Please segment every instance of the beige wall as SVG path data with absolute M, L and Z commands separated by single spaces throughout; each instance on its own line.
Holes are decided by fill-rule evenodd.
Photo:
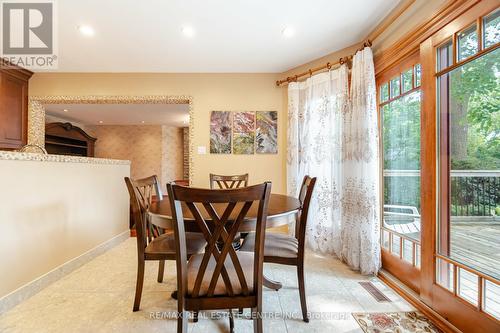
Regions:
M 0 298 L 29 282 L 123 232 L 127 231 L 129 219 L 129 200 L 123 177 L 129 176 L 129 165 L 123 165 L 0 160 L 0 183 L 2 187 L 0 194 Z
M 285 177 L 286 135 L 285 131 L 286 121 L 280 89 L 275 86 L 277 74 L 138 74 L 131 73 L 123 74 L 79 74 L 67 73 L 59 74 L 37 73 L 30 79 L 29 92 L 31 96 L 60 95 L 71 95 L 75 96 L 86 95 L 188 95 L 193 97 L 194 126 L 193 141 L 195 152 L 193 159 L 193 185 L 207 187 L 209 172 L 227 174 L 249 172 L 251 184 L 268 180 L 273 181 L 273 192 L 280 193 L 286 192 Z M 278 133 L 279 139 L 279 153 L 275 155 L 217 155 L 209 154 L 198 156 L 196 146 L 202 146 L 209 148 L 209 116 L 211 110 L 277 110 L 279 115 Z

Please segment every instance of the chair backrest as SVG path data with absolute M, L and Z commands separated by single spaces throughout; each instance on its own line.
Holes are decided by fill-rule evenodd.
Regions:
M 227 176 L 223 175 L 210 174 L 210 188 L 213 189 L 217 188 L 222 189 L 230 189 L 244 187 L 248 187 L 248 173 L 241 175 L 231 175 Z
M 312 178 L 310 176 L 306 175 L 303 180 L 300 190 L 299 195 L 299 200 L 301 204 L 301 208 L 298 215 L 295 228 L 295 236 L 299 242 L 299 251 L 304 249 L 306 228 L 310 203 L 315 185 L 316 181 L 316 177 Z
M 134 221 L 138 246 L 138 251 L 142 254 L 146 246 L 153 239 L 153 231 L 149 224 L 148 212 L 152 202 L 153 195 L 156 195 L 157 199 L 162 201 L 163 197 L 157 176 L 151 176 L 146 178 L 135 180 L 125 177 L 125 182 L 129 192 L 132 211 L 132 217 Z
M 174 232 L 176 242 L 178 287 L 178 297 L 187 297 L 187 265 L 186 242 L 184 230 L 184 219 L 182 211 L 182 205 L 186 206 L 206 239 L 207 243 L 200 267 L 196 277 L 190 298 L 197 298 L 206 273 L 210 282 L 207 292 L 202 297 L 212 297 L 218 280 L 221 276 L 229 296 L 234 296 L 235 286 L 240 286 L 238 295 L 245 296 L 250 296 L 262 291 L 262 280 L 264 249 L 265 224 L 271 187 L 271 182 L 258 185 L 237 189 L 216 190 L 189 188 L 167 183 L 168 195 L 172 209 Z M 258 205 L 256 220 L 256 236 L 253 269 L 253 292 L 251 293 L 240 262 L 232 244 L 236 234 L 241 224 L 245 219 L 252 205 Z M 232 263 L 238 277 L 237 281 L 231 281 L 228 274 L 227 263 Z M 207 266 L 212 257 L 215 261 L 215 269 L 207 271 Z

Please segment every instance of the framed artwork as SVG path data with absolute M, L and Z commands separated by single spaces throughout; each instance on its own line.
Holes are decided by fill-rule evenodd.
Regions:
M 277 118 L 277 111 L 256 111 L 256 146 L 255 151 L 259 154 L 276 154 L 278 150 Z
M 233 117 L 233 154 L 254 154 L 255 138 L 255 112 L 234 112 Z
M 210 154 L 245 154 L 249 155 L 256 154 L 277 154 L 278 150 L 277 121 L 278 115 L 277 111 L 240 111 L 236 112 L 226 111 L 212 111 L 210 118 Z
M 212 111 L 210 118 L 210 153 L 219 154 L 231 154 L 232 140 L 232 132 L 231 111 Z

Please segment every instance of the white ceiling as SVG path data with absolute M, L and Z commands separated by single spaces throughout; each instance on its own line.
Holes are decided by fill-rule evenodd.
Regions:
M 360 41 L 398 4 L 399 0 L 194 0 L 65 0 L 58 2 L 59 72 L 282 72 Z M 76 27 L 80 25 L 90 25 L 95 31 L 94 37 L 84 37 Z M 197 34 L 192 38 L 188 38 L 181 33 L 184 26 L 192 26 Z M 296 34 L 291 38 L 285 38 L 282 33 L 284 27 L 292 27 Z
M 58 117 L 68 121 L 84 125 L 166 125 L 178 127 L 184 127 L 188 126 L 189 116 L 189 104 L 56 104 L 48 104 L 44 106 L 48 115 Z

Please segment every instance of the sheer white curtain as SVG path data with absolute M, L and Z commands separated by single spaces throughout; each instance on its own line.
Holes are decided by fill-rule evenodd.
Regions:
M 343 187 L 341 227 L 341 248 L 340 257 L 353 268 L 358 269 L 364 274 L 376 274 L 380 266 L 380 224 L 379 149 L 378 124 L 376 101 L 376 89 L 372 50 L 368 47 L 354 55 L 351 77 L 350 107 L 344 119 L 343 162 Z
M 353 60 L 350 99 L 348 92 L 348 68 L 344 65 L 336 70 L 314 76 L 303 82 L 290 84 L 288 92 L 289 100 L 287 174 L 289 195 L 296 195 L 304 174 L 318 177 L 309 215 L 307 237 L 308 246 L 318 252 L 335 254 L 353 268 L 364 274 L 375 274 L 380 266 L 379 223 L 379 162 L 375 80 L 371 48 L 366 48 L 356 54 Z
M 303 82 L 289 84 L 288 93 L 289 103 L 287 169 L 288 189 L 289 195 L 297 196 L 303 177 L 307 174 L 318 178 L 310 207 L 307 234 L 307 244 L 315 250 L 324 253 L 340 253 L 340 190 L 342 184 L 337 183 L 342 180 L 341 173 L 341 148 L 343 116 L 347 109 L 348 85 L 348 67 L 344 65 L 338 69 L 328 72 L 315 75 Z

